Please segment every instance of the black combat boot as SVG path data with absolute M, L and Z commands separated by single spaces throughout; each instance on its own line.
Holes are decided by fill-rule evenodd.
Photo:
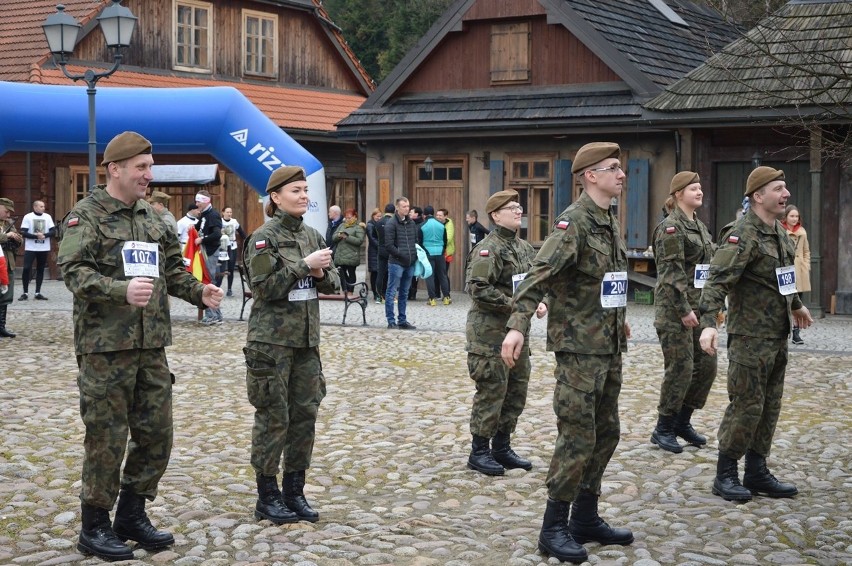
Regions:
M 674 420 L 674 434 L 679 437 L 683 438 L 688 443 L 697 447 L 703 447 L 707 442 L 706 437 L 698 433 L 693 427 L 690 422 L 694 409 L 683 406 Z
M 497 476 L 504 474 L 504 468 L 495 461 L 489 446 L 489 439 L 478 435 L 472 435 L 472 447 L 467 464 L 468 468 L 475 470 L 487 475 Z
M 267 519 L 275 524 L 296 523 L 299 519 L 298 515 L 287 506 L 283 501 L 281 492 L 277 486 L 277 476 L 265 476 L 257 473 L 256 477 L 258 497 L 254 514 L 257 519 Z
M 657 424 L 651 436 L 651 442 L 659 446 L 660 448 L 673 453 L 680 453 L 684 450 L 678 442 L 674 432 L 674 416 L 669 416 L 659 415 Z
M 0 337 L 15 338 L 16 334 L 6 328 L 7 312 L 7 305 L 3 305 L 5 306 L 0 306 Z
M 792 484 L 781 482 L 774 477 L 769 471 L 766 464 L 766 458 L 749 449 L 745 457 L 745 468 L 743 480 L 743 485 L 754 494 L 763 495 L 774 498 L 788 498 L 797 495 L 798 491 L 796 487 Z
M 123 540 L 132 540 L 138 543 L 138 546 L 147 550 L 155 550 L 165 548 L 175 543 L 174 538 L 172 534 L 166 531 L 159 531 L 155 529 L 145 511 L 146 500 L 144 496 L 132 492 L 126 489 L 121 489 L 113 523 L 113 530 L 118 537 Z
M 303 469 L 302 471 L 286 473 L 283 477 L 283 499 L 288 508 L 294 511 L 300 520 L 304 520 L 310 522 L 317 522 L 319 518 L 318 512 L 311 508 L 304 495 L 305 477 L 306 473 Z
M 568 526 L 568 530 L 576 541 L 581 544 L 588 542 L 597 542 L 603 545 L 630 545 L 634 540 L 634 536 L 630 530 L 622 528 L 611 528 L 598 514 L 598 495 L 585 491 L 580 491 L 572 505 L 571 516 Z
M 574 539 L 568 528 L 569 503 L 548 498 L 538 543 L 538 548 L 540 552 L 556 558 L 561 561 L 569 561 L 573 563 L 582 563 L 589 557 L 585 548 Z
M 77 546 L 77 550 L 86 555 L 94 555 L 106 561 L 130 560 L 134 558 L 132 550 L 117 537 L 110 524 L 108 510 L 88 505 L 82 503 L 81 508 L 82 527 Z
M 505 469 L 523 469 L 528 471 L 532 469 L 532 463 L 528 460 L 519 457 L 510 446 L 510 434 L 498 431 L 492 440 L 492 447 L 491 454 L 494 460 Z
M 746 502 L 752 500 L 752 493 L 740 483 L 738 475 L 738 464 L 737 460 L 729 457 L 720 452 L 718 457 L 717 466 L 717 473 L 713 483 L 712 493 L 719 496 L 728 501 Z

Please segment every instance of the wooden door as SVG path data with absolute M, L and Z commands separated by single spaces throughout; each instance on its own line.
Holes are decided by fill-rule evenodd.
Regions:
M 455 229 L 454 240 L 456 249 L 454 258 L 450 265 L 449 273 L 451 292 L 461 293 L 464 285 L 463 263 L 464 239 L 467 229 L 464 219 L 465 209 L 465 184 L 467 176 L 467 158 L 449 157 L 433 157 L 432 172 L 427 172 L 421 160 L 410 160 L 410 195 L 408 196 L 411 206 L 425 207 L 430 204 L 436 211 L 441 208 L 447 209 Z

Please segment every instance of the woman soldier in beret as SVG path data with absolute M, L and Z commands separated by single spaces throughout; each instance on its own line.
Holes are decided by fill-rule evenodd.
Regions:
M 258 495 L 254 516 L 278 524 L 318 520 L 318 513 L 312 509 L 304 497 L 305 473 L 310 466 L 318 407 L 326 392 L 319 354 L 320 337 L 318 292 L 333 294 L 339 291 L 340 279 L 332 263 L 332 253 L 317 230 L 304 224 L 302 219 L 309 206 L 308 187 L 303 169 L 288 166 L 277 169 L 270 178 L 266 188 L 270 198 L 265 214 L 273 218 L 253 233 L 246 246 L 245 259 L 254 300 L 248 323 L 247 343 L 244 351 L 247 368 L 247 389 L 249 402 L 256 408 L 252 437 L 251 463 L 256 475 Z M 283 495 L 277 484 L 279 465 L 283 467 Z
M 698 302 L 715 248 L 708 229 L 694 212 L 702 205 L 703 194 L 698 173 L 684 171 L 675 175 L 670 186 L 670 194 L 664 205 L 669 215 L 655 228 L 653 240 L 658 275 L 655 290 L 655 325 L 662 349 L 665 369 L 663 381 L 661 385 L 657 424 L 651 436 L 651 442 L 670 452 L 680 453 L 683 449 L 677 440 L 678 436 L 695 446 L 700 447 L 706 445 L 706 438 L 696 432 L 690 422 L 693 410 L 703 408 L 716 375 L 716 358 L 703 352 L 699 344 L 700 332 L 698 316 Z

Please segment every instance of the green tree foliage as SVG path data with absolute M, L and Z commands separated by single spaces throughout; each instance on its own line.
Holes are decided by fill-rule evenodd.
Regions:
M 453 0 L 324 0 L 323 5 L 334 22 L 341 27 L 345 38 L 362 64 L 377 83 L 381 82 L 449 6 Z

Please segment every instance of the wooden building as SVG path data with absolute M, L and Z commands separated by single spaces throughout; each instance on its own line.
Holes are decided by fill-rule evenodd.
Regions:
M 327 183 L 327 202 L 364 211 L 364 156 L 354 142 L 336 138 L 336 123 L 360 105 L 375 87 L 318 0 L 125 0 L 123 4 L 139 18 L 130 46 L 125 50 L 120 70 L 97 83 L 97 90 L 122 87 L 171 88 L 230 86 L 239 90 L 258 108 L 324 164 Z M 90 183 L 87 156 L 79 154 L 13 152 L 0 156 L 0 195 L 14 199 L 18 211 L 28 212 L 34 200 L 45 200 L 48 212 L 59 220 L 86 193 Z M 57 9 L 55 0 L 4 0 L 0 5 L 0 81 L 71 85 L 52 59 L 40 25 Z M 155 155 L 158 165 L 180 166 L 168 182 L 157 182 L 157 189 L 173 195 L 168 207 L 179 219 L 198 188 L 205 187 L 213 193 L 215 207 L 232 206 L 235 216 L 249 232 L 264 221 L 257 193 L 232 172 L 205 155 Z M 112 0 L 65 0 L 65 11 L 83 25 L 68 71 L 80 74 L 90 68 L 97 71 L 108 69 L 113 61 L 95 19 Z M 194 165 L 216 166 L 213 178 L 204 177 Z M 157 108 L 127 109 L 155 113 Z
M 798 206 L 810 242 L 812 292 L 805 295 L 805 302 L 818 309 L 852 315 L 852 142 L 852 3 L 826 0 L 799 0 L 790 2 L 732 44 L 645 104 L 649 121 L 677 130 L 682 140 L 682 165 L 698 171 L 707 190 L 702 214 L 712 228 L 718 229 L 732 219 L 742 199 L 746 176 L 759 163 L 783 169 L 791 196 L 788 203 Z
M 549 234 L 554 217 L 579 195 L 580 187 L 570 172 L 573 156 L 584 143 L 603 140 L 618 142 L 623 150 L 623 166 L 629 174 L 627 191 L 615 205 L 629 249 L 645 251 L 673 174 L 678 170 L 678 139 L 675 131 L 648 123 L 642 104 L 696 67 L 736 37 L 736 29 L 715 12 L 684 1 L 629 0 L 456 0 L 360 108 L 338 125 L 340 137 L 358 142 L 367 153 L 367 207 L 381 206 L 404 194 L 415 204 L 447 208 L 456 225 L 456 247 L 462 258 L 469 248 L 464 219 L 465 210 L 477 209 L 485 224 L 484 205 L 490 194 L 504 188 L 518 189 L 524 209 L 522 236 L 537 245 Z M 462 260 L 450 269 L 453 289 L 463 285 Z

